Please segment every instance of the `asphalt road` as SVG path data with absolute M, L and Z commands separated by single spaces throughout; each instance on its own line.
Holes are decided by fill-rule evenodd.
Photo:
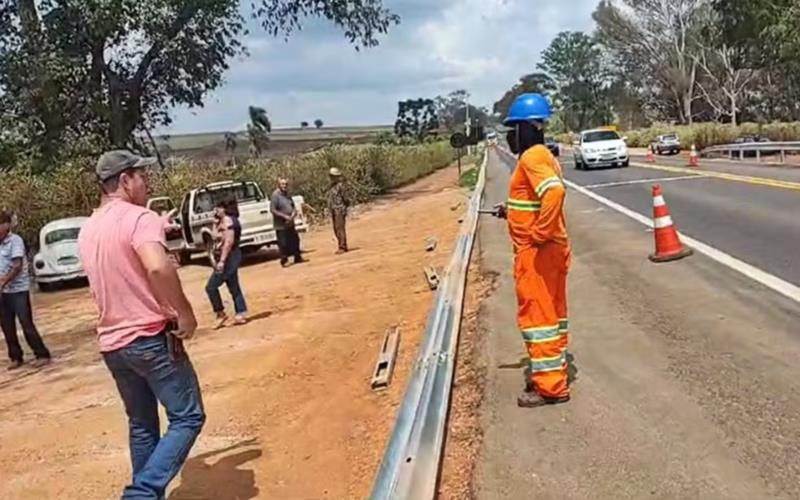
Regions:
M 765 162 L 759 163 L 749 157 L 742 161 L 713 158 L 700 158 L 701 169 L 750 176 L 765 177 L 796 182 L 800 182 L 800 166 L 780 165 Z M 688 159 L 685 152 L 680 155 L 662 155 L 656 156 L 657 164 L 681 167 L 687 167 Z M 632 155 L 632 162 L 645 163 L 645 155 Z M 571 162 L 571 155 L 566 148 L 567 156 Z M 770 159 L 775 157 L 764 157 Z
M 575 170 L 571 153 L 566 150 L 560 159 L 566 178 L 603 196 L 648 217 L 652 215 L 652 184 L 660 183 L 677 228 L 682 232 L 758 268 L 795 285 L 800 285 L 800 169 L 760 166 L 749 164 L 737 165 L 727 161 L 703 162 L 698 170 L 685 167 L 685 161 L 679 158 L 657 157 L 657 163 L 635 166 L 644 159 L 634 158 L 631 167 L 583 171 Z M 708 178 L 703 175 L 723 175 Z
M 488 217 L 481 220 L 479 242 L 482 273 L 494 279 L 493 293 L 482 304 L 480 321 L 486 344 L 487 376 L 483 414 L 484 443 L 477 464 L 477 497 L 481 499 L 800 499 L 800 332 L 797 327 L 800 305 L 701 255 L 666 264 L 651 264 L 647 258 L 654 238 L 643 226 L 575 191 L 567 195 L 568 222 L 574 255 L 568 283 L 572 341 L 570 348 L 577 371 L 569 404 L 522 410 L 514 403 L 523 386 L 524 347 L 517 327 L 511 248 L 504 222 Z M 760 242 L 764 246 L 779 245 L 786 256 L 743 243 L 745 239 L 772 238 L 776 216 L 787 232 L 794 227 L 789 216 L 777 216 L 799 193 L 721 179 L 664 181 L 668 201 L 681 228 L 706 232 L 697 236 L 708 243 L 713 237 L 728 251 L 759 258 L 773 269 L 789 269 L 791 238 Z M 582 185 L 663 177 L 668 173 L 635 168 L 577 173 L 563 160 L 567 176 Z M 649 213 L 648 184 L 593 189 L 645 214 Z M 507 193 L 508 167 L 492 152 L 488 166 L 486 204 L 502 200 Z M 769 232 L 751 225 L 766 224 Z

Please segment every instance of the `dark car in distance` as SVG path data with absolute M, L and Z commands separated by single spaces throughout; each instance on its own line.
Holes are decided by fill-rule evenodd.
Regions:
M 557 157 L 560 155 L 560 149 L 558 143 L 551 137 L 547 137 L 545 140 L 545 144 L 552 154 Z

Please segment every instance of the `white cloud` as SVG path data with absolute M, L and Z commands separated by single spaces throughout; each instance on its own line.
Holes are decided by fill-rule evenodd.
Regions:
M 541 52 L 559 31 L 592 29 L 591 14 L 598 0 L 385 0 L 386 6 L 401 14 L 401 24 L 392 28 L 379 47 L 358 52 L 332 27 L 322 22 L 311 22 L 287 42 L 267 36 L 254 25 L 246 42 L 251 56 L 233 61 L 224 86 L 208 98 L 205 107 L 194 111 L 180 109 L 175 111 L 175 123 L 167 132 L 176 133 L 239 129 L 246 120 L 247 105 L 254 104 L 266 107 L 275 126 L 297 126 L 300 122 L 321 118 L 329 125 L 386 124 L 394 122 L 398 99 L 431 97 L 461 88 L 471 91 L 473 104 L 490 106 L 522 75 L 534 70 Z

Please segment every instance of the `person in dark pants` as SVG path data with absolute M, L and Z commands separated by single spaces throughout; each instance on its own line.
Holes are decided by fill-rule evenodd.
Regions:
M 284 268 L 288 263 L 289 257 L 293 257 L 295 265 L 306 261 L 301 254 L 299 237 L 294 224 L 297 213 L 294 201 L 291 196 L 288 190 L 288 180 L 284 178 L 280 178 L 278 184 L 278 188 L 272 193 L 271 200 L 271 211 L 273 215 L 274 226 L 276 230 L 277 241 L 280 253 L 280 262 Z
M 328 208 L 331 214 L 334 231 L 338 244 L 337 254 L 346 253 L 348 249 L 346 231 L 346 222 L 347 212 L 350 204 L 340 170 L 337 168 L 331 168 L 329 173 L 331 180 L 331 186 L 328 192 Z
M 228 319 L 219 291 L 222 284 L 226 284 L 234 303 L 235 318 L 233 323 L 238 325 L 246 323 L 246 303 L 239 283 L 238 270 L 241 264 L 242 256 L 240 247 L 241 231 L 237 202 L 233 199 L 219 202 L 215 210 L 215 216 L 216 220 L 215 231 L 219 245 L 215 253 L 214 271 L 210 277 L 206 286 L 206 291 L 217 319 L 215 329 L 221 328 Z
M 37 359 L 33 364 L 37 367 L 49 364 L 51 356 L 34 324 L 30 299 L 30 280 L 27 269 L 24 242 L 20 236 L 11 232 L 12 216 L 6 212 L 0 212 L 0 324 L 6 341 L 10 361 L 9 370 L 20 368 L 23 364 L 23 352 L 18 339 L 16 323 L 18 319 L 26 341 Z

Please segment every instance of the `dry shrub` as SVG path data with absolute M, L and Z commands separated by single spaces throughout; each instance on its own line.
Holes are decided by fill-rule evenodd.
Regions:
M 255 160 L 233 167 L 183 162 L 168 167 L 165 171 L 153 173 L 151 180 L 154 196 L 169 195 L 178 206 L 186 192 L 204 184 L 224 180 L 245 180 L 257 182 L 265 193 L 270 194 L 280 177 L 288 177 L 293 192 L 304 196 L 305 200 L 321 214 L 325 207 L 325 194 L 329 184 L 327 171 L 335 166 L 344 172 L 354 202 L 360 203 L 394 188 L 411 182 L 451 163 L 454 154 L 446 142 L 413 146 L 370 145 L 354 146 L 330 146 L 314 152 L 276 160 Z M 27 167 L 0 173 L 0 207 L 17 213 L 19 222 L 16 230 L 32 248 L 38 247 L 38 230 L 49 221 L 70 216 L 89 215 L 98 202 L 98 189 L 92 173 L 92 161 L 85 160 L 63 165 L 49 174 L 33 174 Z

